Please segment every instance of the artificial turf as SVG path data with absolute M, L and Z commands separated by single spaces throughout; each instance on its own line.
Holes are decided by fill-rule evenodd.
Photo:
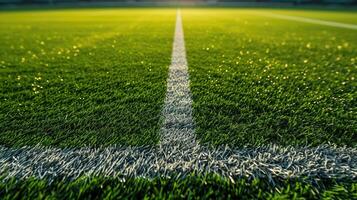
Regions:
M 122 145 L 150 145 L 158 143 L 161 111 L 165 95 L 167 74 L 170 62 L 175 19 L 175 9 L 126 9 L 67 9 L 24 11 L 0 11 L 0 144 L 5 146 L 44 145 L 63 147 Z
M 91 146 L 116 144 L 131 145 L 148 145 L 157 143 L 159 136 L 160 113 L 165 95 L 167 73 L 171 52 L 175 18 L 175 9 L 89 9 L 69 10 L 52 10 L 0 12 L 0 49 L 0 144 L 15 147 L 38 144 L 65 147 Z M 276 19 L 255 15 L 256 10 L 224 9 L 184 9 L 183 18 L 197 135 L 202 142 L 217 145 L 226 144 L 237 146 L 251 145 L 256 146 L 268 143 L 287 145 L 315 145 L 330 142 L 340 145 L 356 146 L 356 87 L 357 53 L 355 31 Z M 63 180 L 59 177 L 51 181 L 33 178 L 22 180 L 15 178 L 7 179 L 7 173 L 0 181 L 0 199 L 107 199 L 130 198 L 163 199 L 201 198 L 214 199 L 357 199 L 357 186 L 354 180 L 305 182 L 303 176 L 296 180 L 274 180 L 275 184 L 265 179 L 226 178 L 215 175 L 194 174 L 188 177 L 158 178 L 81 177 L 75 180 Z M 296 15 L 288 11 L 281 11 L 287 14 Z M 348 19 L 342 12 L 341 19 Z
M 325 143 L 333 143 L 339 145 L 356 146 L 357 142 L 356 132 L 357 128 L 356 80 L 357 66 L 357 31 L 314 24 L 272 18 L 258 14 L 264 10 L 234 9 L 184 9 L 183 14 L 183 19 L 193 102 L 194 116 L 196 124 L 196 132 L 202 142 L 217 145 L 223 145 L 227 144 L 238 147 L 245 146 L 258 146 L 268 143 L 274 143 L 282 145 L 310 145 L 314 146 Z M 355 14 L 347 13 L 346 17 Z
M 0 199 L 7 199 L 184 199 L 288 199 L 352 199 L 357 198 L 357 184 L 349 181 L 343 183 L 329 180 L 320 181 L 313 184 L 300 180 L 276 180 L 274 185 L 264 179 L 254 178 L 255 179 L 242 178 L 234 180 L 214 175 L 201 175 L 193 174 L 185 178 L 162 178 L 158 177 L 153 179 L 139 178 L 121 178 L 99 177 L 81 177 L 74 181 L 53 180 L 49 181 L 30 178 L 26 180 L 6 179 L 1 178 L 0 187 Z

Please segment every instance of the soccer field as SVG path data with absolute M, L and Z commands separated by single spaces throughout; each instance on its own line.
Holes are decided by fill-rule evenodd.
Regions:
M 331 198 L 350 199 L 357 198 L 357 80 L 357 13 L 353 11 L 323 10 L 223 8 L 137 8 L 83 9 L 0 11 L 0 199 L 22 198 L 26 199 L 59 198 L 63 199 L 92 198 L 136 198 L 165 199 L 169 198 L 274 199 L 306 198 L 311 199 Z

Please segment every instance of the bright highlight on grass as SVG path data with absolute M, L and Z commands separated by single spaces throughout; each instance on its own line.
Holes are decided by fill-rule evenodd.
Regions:
M 175 19 L 175 10 L 149 9 L 88 9 L 78 10 L 20 12 L 2 12 L 0 19 L 0 35 L 1 41 L 0 54 L 2 65 L 0 78 L 1 82 L 0 127 L 0 140 L 2 145 L 21 147 L 25 145 L 37 145 L 68 147 L 99 146 L 116 144 L 135 145 L 154 145 L 159 141 L 159 120 L 165 94 L 167 71 L 170 61 L 172 38 Z
M 355 147 L 357 143 L 356 137 L 356 86 L 357 58 L 355 30 L 276 18 L 256 14 L 261 13 L 275 12 L 275 10 L 262 11 L 258 10 L 210 9 L 202 10 L 188 9 L 183 12 L 187 51 L 193 97 L 194 116 L 197 127 L 196 132 L 200 140 L 215 145 L 221 145 L 228 144 L 239 147 L 248 145 L 257 147 L 269 143 L 298 146 L 316 146 L 326 142 Z
M 343 15 L 357 17 L 352 13 L 336 12 L 332 15 L 291 10 L 217 9 L 184 9 L 180 12 L 173 9 L 84 9 L 72 10 L 2 12 L 0 15 L 12 20 L 0 20 L 2 40 L 6 45 L 0 47 L 1 72 L 0 76 L 1 86 L 0 124 L 0 172 L 1 176 L 0 197 L 9 198 L 16 196 L 32 199 L 43 196 L 59 198 L 162 198 L 198 196 L 209 198 L 240 198 L 255 199 L 304 197 L 309 199 L 322 198 L 336 198 L 351 199 L 356 197 L 357 160 L 356 137 L 356 81 L 357 59 L 355 31 L 335 24 L 355 26 L 351 20 L 344 21 Z

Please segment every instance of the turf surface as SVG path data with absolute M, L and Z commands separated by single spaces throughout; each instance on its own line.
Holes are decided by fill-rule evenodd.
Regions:
M 157 143 L 159 137 L 160 115 L 166 90 L 167 69 L 170 63 L 175 17 L 175 9 L 85 9 L 75 10 L 68 9 L 64 10 L 0 12 L 0 83 L 0 145 L 12 146 L 34 145 L 38 144 L 63 147 L 96 146 L 116 144 L 131 145 L 148 145 Z
M 38 144 L 65 147 L 91 146 L 116 144 L 131 145 L 144 145 L 157 143 L 159 136 L 160 113 L 165 95 L 167 71 L 170 60 L 175 19 L 175 9 L 90 9 L 70 10 L 0 12 L 0 43 L 0 68 L 0 144 L 15 147 Z M 216 145 L 229 144 L 237 147 L 245 145 L 257 146 L 267 143 L 276 143 L 284 145 L 316 145 L 328 142 L 356 147 L 356 87 L 357 53 L 355 31 L 276 19 L 255 15 L 256 10 L 242 9 L 183 9 L 185 36 L 193 96 L 196 130 L 200 141 Z M 140 198 L 155 199 L 181 198 L 262 199 L 292 199 L 296 198 L 319 199 L 356 199 L 357 187 L 354 180 L 305 182 L 303 176 L 296 180 L 272 180 L 239 178 L 231 179 L 217 176 L 194 174 L 184 178 L 155 178 L 150 180 L 144 178 L 84 177 L 73 180 L 64 180 L 60 177 L 52 182 L 31 178 L 25 180 L 0 178 L 0 199 L 49 199 Z M 349 16 L 355 15 L 341 13 L 330 15 L 311 12 L 307 17 L 320 16 L 327 20 L 353 23 Z M 300 15 L 298 11 L 278 11 L 282 14 Z
M 196 122 L 196 131 L 201 141 L 215 145 L 222 145 L 229 144 L 237 147 L 246 145 L 257 146 L 267 143 L 274 143 L 284 145 L 318 145 L 324 143 L 334 143 L 340 145 L 357 146 L 356 132 L 357 108 L 356 102 L 357 94 L 356 88 L 357 56 L 357 31 L 266 17 L 256 14 L 257 10 L 241 9 L 185 9 L 183 13 L 183 19 L 193 100 L 194 114 Z
M 277 180 L 274 186 L 263 179 L 254 179 L 250 180 L 244 178 L 238 179 L 233 182 L 229 178 L 224 178 L 214 175 L 197 175 L 193 174 L 185 178 L 157 178 L 150 180 L 143 178 L 133 178 L 125 179 L 121 178 L 95 177 L 90 178 L 86 177 L 78 178 L 77 180 L 68 182 L 66 181 L 56 180 L 50 183 L 46 181 L 31 178 L 24 181 L 13 179 L 0 181 L 0 198 L 3 199 L 93 199 L 195 199 L 352 199 L 357 198 L 357 184 L 350 181 L 342 183 L 333 181 L 321 181 L 313 184 L 307 183 L 302 180 Z

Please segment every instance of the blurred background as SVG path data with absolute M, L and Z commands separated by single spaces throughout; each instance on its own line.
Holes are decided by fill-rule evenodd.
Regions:
M 357 0 L 0 0 L 0 7 L 16 6 L 27 5 L 85 5 L 101 6 L 129 5 L 161 5 L 165 6 L 184 5 L 205 5 L 232 6 L 269 6 L 273 5 L 278 6 L 337 6 L 344 6 L 342 7 L 357 5 Z

